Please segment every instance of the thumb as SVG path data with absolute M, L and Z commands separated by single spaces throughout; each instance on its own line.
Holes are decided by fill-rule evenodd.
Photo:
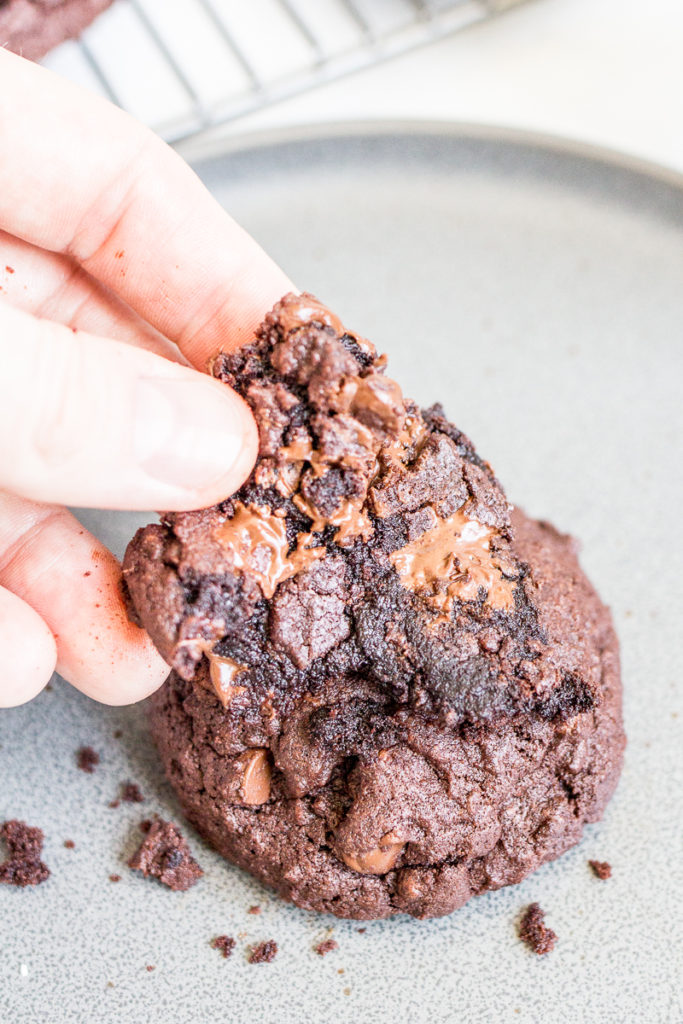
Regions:
M 248 476 L 256 456 L 258 441 L 255 423 L 246 404 L 231 389 L 207 376 L 137 347 L 90 335 L 27 314 L 0 302 L 0 487 L 33 500 L 89 507 L 178 510 L 205 507 L 233 493 Z

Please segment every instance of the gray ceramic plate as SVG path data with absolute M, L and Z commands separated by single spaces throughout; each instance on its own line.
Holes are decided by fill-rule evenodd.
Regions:
M 17 816 L 44 827 L 51 880 L 34 890 L 0 890 L 0 1022 L 351 1022 L 385 1024 L 386 1020 L 555 1022 L 680 1021 L 682 937 L 681 760 L 681 572 L 683 316 L 683 189 L 670 175 L 555 143 L 461 129 L 395 127 L 255 142 L 250 148 L 199 159 L 196 167 L 214 193 L 282 263 L 298 283 L 316 292 L 390 355 L 392 374 L 423 404 L 439 399 L 495 467 L 511 498 L 582 539 L 584 564 L 615 613 L 623 648 L 626 724 L 629 742 L 623 778 L 603 823 L 588 829 L 581 845 L 515 888 L 483 896 L 450 918 L 428 922 L 400 919 L 359 927 L 288 907 L 216 856 L 191 830 L 188 836 L 207 874 L 192 891 L 176 895 L 130 873 L 123 863 L 136 841 L 134 823 L 153 811 L 176 818 L 179 811 L 146 737 L 143 710 L 97 707 L 60 682 L 29 706 L 0 714 L 0 819 Z M 537 959 L 516 940 L 515 926 L 521 907 L 538 899 L 560 939 L 552 955 Z M 142 516 L 86 514 L 82 518 L 119 553 Z M 138 780 L 148 798 L 144 805 L 108 809 L 120 779 Z M 248 966 L 245 944 L 273 937 L 281 951 L 272 965 Z M 86 742 L 102 752 L 102 767 L 91 777 L 74 768 L 74 750 Z M 230 962 L 208 947 L 220 932 L 244 936 Z M 587 858 L 610 860 L 614 877 L 601 883 L 587 870 Z M 322 960 L 311 948 L 331 931 L 340 948 Z M 257 902 L 261 916 L 246 913 Z

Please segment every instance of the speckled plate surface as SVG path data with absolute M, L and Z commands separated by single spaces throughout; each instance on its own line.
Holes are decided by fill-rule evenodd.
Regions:
M 683 933 L 681 698 L 681 543 L 683 399 L 683 189 L 674 176 L 554 142 L 465 129 L 395 126 L 268 140 L 219 156 L 192 155 L 207 185 L 302 285 L 317 293 L 390 355 L 392 372 L 410 395 L 426 404 L 438 399 L 494 465 L 511 498 L 582 539 L 584 565 L 613 609 L 622 643 L 628 747 L 622 781 L 603 822 L 587 830 L 582 844 L 520 885 L 476 899 L 450 918 L 426 922 L 398 919 L 360 927 L 289 907 L 217 857 L 189 828 L 186 833 L 206 875 L 194 889 L 179 895 L 132 874 L 123 863 L 138 841 L 136 822 L 153 812 L 178 819 L 178 807 L 147 739 L 143 708 L 109 709 L 93 704 L 59 681 L 29 706 L 0 714 L 0 818 L 19 817 L 44 828 L 51 879 L 33 890 L 0 889 L 0 1022 L 180 1024 L 187 1022 L 356 1022 L 383 1024 L 389 1020 L 488 1022 L 679 1022 Z M 535 958 L 515 937 L 519 912 L 537 899 L 559 937 L 554 953 Z M 118 554 L 143 516 L 88 513 L 81 516 Z M 281 946 L 274 964 L 249 967 L 244 956 L 247 944 L 271 937 Z M 121 779 L 139 782 L 147 802 L 109 809 Z M 100 750 L 103 762 L 92 777 L 75 769 L 74 751 L 84 743 Z M 233 959 L 225 962 L 208 944 L 220 932 L 240 936 Z M 602 883 L 586 867 L 589 857 L 611 861 L 614 877 Z M 340 947 L 322 960 L 313 945 L 332 933 Z

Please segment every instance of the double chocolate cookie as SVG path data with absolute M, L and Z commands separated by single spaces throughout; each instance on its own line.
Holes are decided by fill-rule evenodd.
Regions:
M 138 532 L 125 555 L 124 578 L 133 611 L 174 671 L 152 702 L 152 727 L 168 773 L 189 818 L 220 852 L 302 907 L 361 919 L 405 912 L 421 918 L 451 912 L 474 895 L 517 881 L 579 840 L 584 822 L 598 820 L 618 780 L 624 743 L 617 643 L 609 615 L 577 563 L 573 541 L 510 507 L 489 466 L 437 405 L 421 412 L 384 373 L 385 359 L 311 296 L 289 295 L 267 317 L 252 345 L 215 359 L 212 373 L 246 398 L 260 427 L 260 453 L 254 473 L 236 495 L 211 509 L 170 515 Z

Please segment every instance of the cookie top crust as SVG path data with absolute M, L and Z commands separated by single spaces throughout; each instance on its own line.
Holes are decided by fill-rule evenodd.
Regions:
M 217 708 L 237 713 L 246 694 L 260 693 L 263 707 L 282 711 L 303 692 L 313 695 L 331 679 L 360 682 L 395 702 L 450 721 L 486 721 L 531 710 L 550 717 L 588 709 L 595 698 L 597 682 L 577 673 L 570 643 L 547 657 L 549 623 L 539 617 L 532 570 L 517 556 L 508 500 L 490 467 L 437 405 L 422 412 L 385 373 L 386 361 L 365 338 L 349 330 L 311 294 L 286 295 L 267 315 L 252 344 L 214 358 L 210 372 L 238 392 L 252 408 L 259 430 L 259 455 L 252 475 L 234 496 L 207 510 L 162 515 L 161 523 L 140 530 L 125 553 L 124 580 L 132 611 L 177 674 L 215 693 Z

